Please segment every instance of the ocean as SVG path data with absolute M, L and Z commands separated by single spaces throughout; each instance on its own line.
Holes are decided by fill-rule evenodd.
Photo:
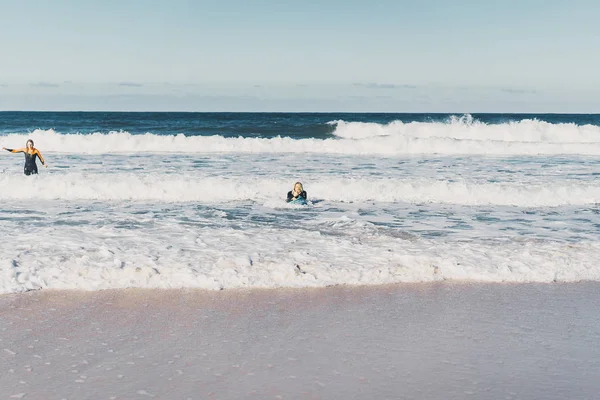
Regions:
M 19 148 L 31 137 L 49 165 L 36 176 L 23 175 L 24 155 L 0 152 L 0 294 L 42 289 L 199 288 L 215 290 L 241 288 L 322 287 L 336 285 L 374 285 L 402 282 L 464 281 L 471 282 L 571 282 L 600 280 L 600 115 L 250 113 L 0 112 L 0 147 Z M 296 181 L 302 182 L 310 200 L 307 206 L 288 205 L 284 198 Z

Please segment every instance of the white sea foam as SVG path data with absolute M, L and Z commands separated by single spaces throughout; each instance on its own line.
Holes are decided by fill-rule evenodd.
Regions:
M 413 122 L 405 124 L 398 121 L 385 125 L 380 124 L 336 121 L 335 138 L 325 139 L 293 139 L 289 137 L 261 138 L 228 138 L 217 136 L 156 135 L 151 133 L 140 135 L 133 135 L 127 132 L 119 132 L 84 134 L 61 134 L 52 130 L 37 130 L 29 134 L 12 134 L 2 137 L 2 145 L 6 147 L 22 147 L 28 138 L 32 138 L 41 150 L 52 152 L 89 154 L 122 153 L 299 153 L 365 155 L 369 154 L 387 156 L 414 154 L 429 154 L 532 155 L 574 154 L 589 155 L 600 155 L 600 126 L 580 126 L 569 124 L 550 124 L 539 121 L 525 121 L 495 125 L 488 125 L 476 122 L 424 123 Z
M 555 124 L 542 121 L 529 119 L 498 124 L 488 124 L 480 122 L 468 115 L 460 118 L 453 117 L 447 122 L 410 122 L 394 121 L 388 124 L 338 121 L 331 122 L 336 128 L 333 135 L 347 139 L 362 139 L 381 136 L 421 138 L 442 138 L 462 140 L 502 142 L 549 143 L 600 143 L 600 127 L 595 125 Z
M 115 173 L 111 174 L 74 172 L 67 174 L 59 174 L 30 178 L 18 175 L 0 174 L 0 200 L 82 200 L 164 202 L 185 202 L 218 203 L 250 200 L 276 207 L 280 206 L 290 180 L 260 177 L 200 177 L 192 173 L 178 175 L 154 173 Z M 335 202 L 372 202 L 391 203 L 395 202 L 461 204 L 466 205 L 501 205 L 529 207 L 600 204 L 600 182 L 556 181 L 553 185 L 521 183 L 479 183 L 421 179 L 366 179 L 320 178 L 310 181 L 309 186 L 312 200 Z
M 42 288 L 91 290 L 132 287 L 171 288 L 189 287 L 216 290 L 228 288 L 318 287 L 341 284 L 380 284 L 400 282 L 426 282 L 440 280 L 455 280 L 501 282 L 538 282 L 600 280 L 600 248 L 598 243 L 568 244 L 528 240 L 499 243 L 458 243 L 377 235 L 359 229 L 350 235 L 330 235 L 314 226 L 311 230 L 269 229 L 194 228 L 183 225 L 170 225 L 130 231 L 114 228 L 87 228 L 61 227 L 57 237 L 55 228 L 37 228 L 4 239 L 0 244 L 0 294 Z

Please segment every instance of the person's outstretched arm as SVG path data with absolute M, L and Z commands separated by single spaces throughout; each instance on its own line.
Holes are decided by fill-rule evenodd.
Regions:
M 11 149 L 3 147 L 2 149 L 8 151 L 12 153 L 18 153 L 23 152 L 27 149 L 24 148 L 16 149 Z

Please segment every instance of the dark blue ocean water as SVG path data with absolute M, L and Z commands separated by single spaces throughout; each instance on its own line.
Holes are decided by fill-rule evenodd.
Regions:
M 370 122 L 384 124 L 394 121 L 411 122 L 449 122 L 452 118 L 478 121 L 487 124 L 502 124 L 527 120 L 536 120 L 556 124 L 593 125 L 600 126 L 600 114 L 474 114 L 467 116 L 456 114 L 396 113 L 191 113 L 169 112 L 14 112 L 0 112 L 0 134 L 27 133 L 36 129 L 47 130 L 51 129 L 62 134 L 80 133 L 81 134 L 125 131 L 134 134 L 152 133 L 158 135 L 168 135 L 183 134 L 187 136 L 205 136 L 220 135 L 224 137 L 249 137 L 272 138 L 278 136 L 288 136 L 294 139 L 315 138 L 322 139 L 331 137 L 336 125 L 327 124 L 332 121 L 343 120 L 347 122 Z

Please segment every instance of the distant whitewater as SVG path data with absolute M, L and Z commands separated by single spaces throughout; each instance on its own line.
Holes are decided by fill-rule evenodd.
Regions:
M 409 122 L 395 121 L 385 124 L 370 122 L 349 122 L 341 120 L 327 122 L 335 128 L 327 138 L 295 138 L 285 135 L 285 128 L 276 137 L 227 137 L 219 135 L 186 136 L 182 133 L 167 135 L 159 135 L 149 132 L 142 134 L 132 134 L 126 131 L 61 134 L 52 129 L 45 130 L 37 129 L 27 134 L 12 133 L 7 135 L 6 141 L 20 143 L 32 137 L 36 142 L 44 142 L 47 151 L 91 154 L 143 152 L 222 153 L 289 153 L 346 154 L 350 155 L 367 154 L 387 156 L 417 154 L 439 154 L 456 155 L 460 154 L 495 155 L 546 155 L 567 154 L 600 155 L 600 125 L 553 124 L 536 120 L 525 120 L 500 124 L 487 124 L 472 120 L 471 116 L 461 118 L 450 118 L 448 122 Z
M 585 115 L 297 114 L 107 113 L 0 113 L 0 146 L 21 147 L 31 137 L 51 167 L 30 178 L 23 175 L 23 154 L 0 153 L 0 293 L 49 288 L 91 290 L 128 287 L 189 287 L 215 289 L 250 287 L 314 287 L 343 284 L 372 284 L 450 280 L 505 282 L 554 282 L 600 279 L 600 116 Z M 295 181 L 303 182 L 310 198 L 307 206 L 288 205 L 283 199 Z

